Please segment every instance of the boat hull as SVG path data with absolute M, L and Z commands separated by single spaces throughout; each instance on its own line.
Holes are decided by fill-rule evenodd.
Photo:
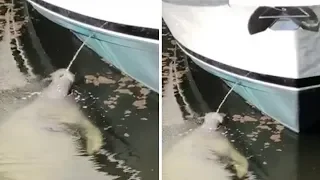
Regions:
M 298 108 L 298 92 L 296 91 L 289 90 L 273 87 L 267 84 L 253 82 L 248 79 L 241 78 L 236 75 L 223 70 L 208 64 L 202 61 L 191 54 L 187 52 L 187 50 L 181 47 L 182 51 L 188 55 L 192 60 L 196 64 L 203 69 L 212 74 L 221 78 L 228 86 L 232 87 L 237 84 L 233 90 L 251 104 L 255 106 L 260 110 L 275 119 L 278 120 L 287 127 L 295 132 L 299 132 L 299 118 L 297 110 Z
M 317 52 L 320 50 L 320 33 L 316 32 L 306 31 L 301 29 L 281 30 L 274 30 L 268 29 L 255 35 L 251 35 L 248 30 L 248 23 L 254 12 L 257 7 L 230 7 L 227 2 L 221 1 L 221 4 L 197 6 L 193 5 L 180 5 L 163 2 L 163 18 L 180 47 L 198 66 L 212 74 L 221 78 L 227 84 L 231 87 L 238 83 L 234 90 L 238 94 L 242 97 L 249 103 L 255 106 L 264 113 L 283 124 L 288 128 L 295 132 L 300 132 L 305 131 L 320 120 L 320 116 L 317 112 L 317 108 L 320 104 L 318 101 L 320 89 L 320 66 L 319 62 L 320 56 Z M 318 15 L 320 14 L 319 6 L 310 8 Z
M 86 41 L 86 45 L 102 57 L 102 60 L 108 62 L 120 70 L 154 91 L 158 93 L 159 91 L 159 43 L 156 37 L 138 37 L 131 34 L 120 33 L 113 31 L 102 29 L 103 24 L 98 27 L 78 21 L 68 17 L 64 16 L 60 13 L 55 12 L 38 4 L 31 0 L 27 1 L 42 15 L 48 19 L 61 26 L 71 30 L 82 42 Z M 93 37 L 88 38 L 89 36 Z

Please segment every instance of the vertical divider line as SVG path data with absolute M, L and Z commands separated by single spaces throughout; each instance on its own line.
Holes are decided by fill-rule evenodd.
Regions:
M 162 90 L 159 90 L 159 180 L 162 180 Z M 160 14 L 159 19 L 159 86 L 157 87 L 162 88 L 162 1 L 158 1 L 159 3 L 159 11 L 160 9 L 159 16 Z

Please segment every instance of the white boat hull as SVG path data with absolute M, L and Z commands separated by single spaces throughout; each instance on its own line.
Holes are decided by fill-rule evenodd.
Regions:
M 57 24 L 70 30 L 82 41 L 86 41 L 86 45 L 102 57 L 102 60 L 112 64 L 121 71 L 130 76 L 152 90 L 158 93 L 159 89 L 159 28 L 154 29 L 155 24 L 147 19 L 141 20 L 134 20 L 130 21 L 130 18 L 138 18 L 141 12 L 130 16 L 122 14 L 122 15 L 105 18 L 113 22 L 106 21 L 105 19 L 97 19 L 105 16 L 101 9 L 90 9 L 91 5 L 83 1 L 79 2 L 72 1 L 48 0 L 28 0 L 29 3 L 43 16 Z M 114 9 L 110 7 L 112 6 L 115 8 L 119 5 L 117 0 L 117 2 L 109 4 L 107 9 Z M 101 6 L 106 6 L 106 1 L 100 1 L 93 6 L 99 7 L 99 2 Z M 88 5 L 90 12 L 86 9 L 85 11 L 85 5 Z M 70 2 L 73 2 L 74 6 L 70 7 Z M 128 24 L 120 24 L 124 22 L 128 22 Z M 92 12 L 90 16 L 85 15 Z M 144 3 L 144 0 L 139 1 Z M 91 17 L 94 15 L 98 17 Z M 88 39 L 89 35 L 92 37 Z M 64 8 L 70 8 L 71 10 Z
M 320 119 L 320 115 L 317 115 L 317 110 L 316 105 L 320 105 L 315 98 L 319 98 L 320 76 L 320 33 L 300 29 L 294 30 L 276 30 L 268 29 L 257 34 L 251 35 L 248 30 L 248 23 L 251 16 L 257 8 L 256 6 L 229 6 L 228 2 L 220 1 L 220 5 L 199 6 L 183 5 L 163 2 L 163 17 L 172 34 L 178 42 L 184 52 L 200 67 L 213 74 L 220 77 L 230 86 L 240 82 L 235 91 L 241 96 L 266 114 L 279 121 L 287 127 L 296 132 L 306 129 Z M 320 7 L 316 6 L 311 9 L 320 17 Z M 308 106 L 308 100 L 312 106 Z

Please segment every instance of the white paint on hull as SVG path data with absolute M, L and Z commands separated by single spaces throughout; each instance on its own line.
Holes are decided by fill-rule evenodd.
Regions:
M 309 6 L 320 5 L 320 2 L 317 0 L 303 0 L 305 1 L 297 0 L 229 0 L 229 3 L 232 7 L 232 5 L 249 6 L 272 6 L 270 7 L 279 6 Z
M 102 20 L 122 24 L 143 27 L 151 28 L 160 29 L 161 24 L 159 22 L 161 18 L 161 1 L 153 0 L 137 0 L 133 1 L 121 0 L 91 0 L 89 4 L 88 1 L 68 0 L 69 1 L 61 0 L 43 0 L 43 1 L 68 10 L 91 17 Z
M 172 4 L 163 2 L 163 17 L 174 37 L 183 45 L 193 51 L 203 56 L 230 66 L 257 73 L 281 77 L 297 79 L 316 76 L 320 76 L 320 56 L 318 52 L 320 51 L 320 33 L 311 32 L 299 29 L 295 31 L 288 30 L 276 31 L 269 29 L 263 32 L 251 36 L 248 31 L 247 26 L 250 16 L 257 7 L 244 7 L 223 5 L 219 6 L 185 6 Z M 320 6 L 311 7 L 320 18 Z

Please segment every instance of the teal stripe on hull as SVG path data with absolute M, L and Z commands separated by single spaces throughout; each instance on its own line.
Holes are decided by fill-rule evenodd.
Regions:
M 38 12 L 50 20 L 68 29 L 72 30 L 79 39 L 83 41 L 89 36 L 95 33 L 93 38 L 89 39 L 86 43 L 86 45 L 102 57 L 103 57 L 103 60 L 110 63 L 116 67 L 121 71 L 125 73 L 154 91 L 158 93 L 159 91 L 159 44 L 156 43 L 146 42 L 142 40 L 138 40 L 106 33 L 95 32 L 89 29 L 70 22 L 64 19 L 59 18 L 47 12 L 35 7 Z
M 227 85 L 231 87 L 235 84 L 239 82 L 238 86 L 234 87 L 234 91 L 251 104 L 255 106 L 264 113 L 276 120 L 277 120 L 288 128 L 296 132 L 299 132 L 298 104 L 298 94 L 297 92 L 281 89 L 274 87 L 266 86 L 265 84 L 255 83 L 245 80 L 240 79 L 216 70 L 208 65 L 201 63 L 197 60 L 191 57 L 196 64 L 205 70 L 212 74 L 221 78 Z
M 159 69 L 158 48 L 156 52 L 151 52 L 130 48 L 132 47 L 122 46 L 117 44 L 109 43 L 108 42 L 95 39 L 90 39 L 86 44 L 98 54 L 104 59 L 102 60 L 109 62 L 119 69 L 123 72 L 145 85 L 151 89 L 157 92 L 159 91 L 159 77 L 158 75 Z M 83 42 L 88 37 L 78 33 L 74 33 L 79 37 Z

